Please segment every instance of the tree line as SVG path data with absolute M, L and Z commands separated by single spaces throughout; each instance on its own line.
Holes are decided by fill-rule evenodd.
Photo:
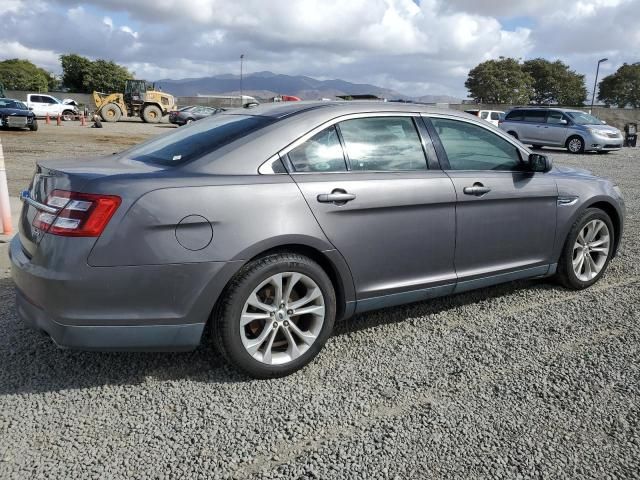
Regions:
M 571 70 L 569 66 L 559 60 L 552 62 L 541 57 L 521 62 L 513 58 L 500 57 L 496 60 L 490 60 L 480 63 L 469 72 L 465 85 L 469 92 L 469 96 L 478 103 L 520 105 L 525 104 L 583 106 L 587 98 L 588 92 L 585 83 L 585 76 Z M 615 73 L 604 78 L 598 85 L 598 100 L 609 106 L 630 107 L 640 107 L 640 65 L 623 64 Z
M 112 61 L 100 59 L 94 60 L 75 54 L 67 54 L 59 56 L 63 74 L 59 77 L 39 67 L 27 60 L 19 59 L 11 59 L 0 62 L 0 82 L 9 90 L 22 90 L 44 92 L 54 90 L 63 89 L 78 93 L 90 93 L 94 91 L 109 92 L 119 92 L 123 91 L 126 80 L 133 78 L 133 74 L 124 67 Z

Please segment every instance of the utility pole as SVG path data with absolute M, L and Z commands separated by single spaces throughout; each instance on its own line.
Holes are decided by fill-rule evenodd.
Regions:
M 243 66 L 244 54 L 240 54 L 240 91 L 241 107 L 244 106 L 243 95 Z
M 591 106 L 589 113 L 590 114 L 592 114 L 592 110 L 594 105 L 595 97 L 596 93 L 597 83 L 599 72 L 599 68 L 601 63 L 605 62 L 609 59 L 607 58 L 603 58 L 598 61 L 597 66 L 596 74 L 594 84 L 594 89 L 593 87 Z

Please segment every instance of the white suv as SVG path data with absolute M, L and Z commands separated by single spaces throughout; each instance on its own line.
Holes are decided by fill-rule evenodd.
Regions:
M 496 126 L 498 126 L 500 120 L 504 118 L 504 113 L 506 113 L 502 111 L 488 110 L 483 110 L 474 109 L 470 110 L 465 110 L 465 112 L 479 117 L 491 123 Z

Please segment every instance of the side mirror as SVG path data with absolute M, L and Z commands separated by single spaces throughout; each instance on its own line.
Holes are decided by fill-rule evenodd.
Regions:
M 33 111 L 33 107 L 29 107 L 28 109 L 29 111 Z
M 569 124 L 567 123 L 569 122 L 565 119 L 561 119 L 560 122 L 560 124 L 565 125 Z
M 529 167 L 530 171 L 535 172 L 546 172 L 550 171 L 552 167 L 552 163 L 551 158 L 541 154 L 531 153 L 528 158 Z
M 601 120 L 602 122 L 602 124 L 607 125 L 607 122 L 603 120 Z

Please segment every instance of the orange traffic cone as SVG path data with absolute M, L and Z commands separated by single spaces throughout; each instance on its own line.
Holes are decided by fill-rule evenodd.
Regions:
M 56 124 L 58 126 L 62 126 L 61 116 L 59 113 L 57 117 Z
M 85 117 L 84 115 L 80 115 L 81 126 L 86 126 Z
M 48 126 L 50 123 L 50 118 L 48 113 L 46 113 L 46 117 L 45 122 Z

